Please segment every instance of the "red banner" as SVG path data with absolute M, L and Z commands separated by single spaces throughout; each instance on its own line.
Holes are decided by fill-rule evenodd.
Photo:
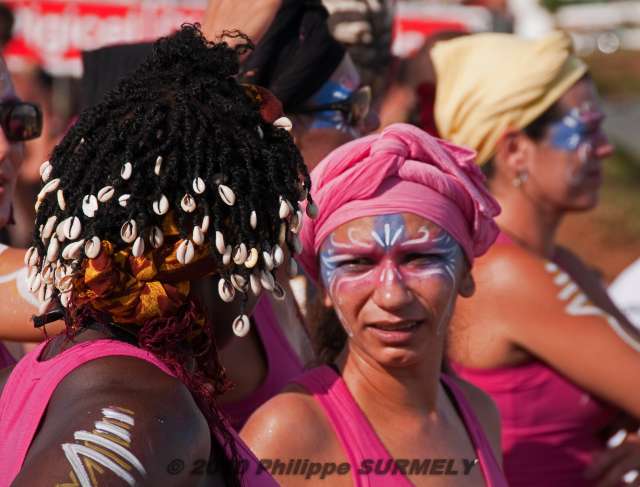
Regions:
M 116 2 L 20 0 L 7 0 L 6 4 L 13 9 L 16 19 L 13 39 L 3 54 L 11 67 L 19 69 L 21 64 L 32 62 L 40 63 L 46 70 L 55 75 L 81 76 L 81 65 L 80 52 L 116 43 L 129 43 L 155 39 L 174 30 L 184 22 L 201 21 L 204 10 L 204 2 L 195 2 L 189 6 L 177 6 L 157 0 L 150 2 L 128 2 L 124 0 Z

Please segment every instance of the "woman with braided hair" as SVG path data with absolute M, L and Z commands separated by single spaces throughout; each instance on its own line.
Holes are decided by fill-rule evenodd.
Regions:
M 229 387 L 216 352 L 233 335 L 246 336 L 250 326 L 249 315 L 262 288 L 280 296 L 282 290 L 271 272 L 284 262 L 284 248 L 293 254 L 301 250 L 298 235 L 302 218 L 297 201 L 308 199 L 311 215 L 315 209 L 308 196 L 310 182 L 301 158 L 283 124 L 273 97 L 256 88 L 237 84 L 238 52 L 251 47 L 244 43 L 233 49 L 206 41 L 197 26 L 185 25 L 179 32 L 156 43 L 152 56 L 98 105 L 83 113 L 42 169 L 43 186 L 36 203 L 35 245 L 27 253 L 30 289 L 49 305 L 46 313 L 36 319 L 37 325 L 62 317 L 68 332 L 43 343 L 0 379 L 0 458 L 0 485 L 32 486 L 70 483 L 76 485 L 241 485 L 275 485 L 268 475 L 255 476 L 257 462 L 228 426 L 217 404 L 217 397 Z

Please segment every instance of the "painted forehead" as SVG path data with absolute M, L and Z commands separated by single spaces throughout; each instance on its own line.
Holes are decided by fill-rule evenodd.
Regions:
M 329 240 L 339 243 L 350 243 L 355 237 L 359 242 L 374 246 L 380 246 L 384 248 L 388 248 L 407 240 L 423 237 L 426 229 L 432 238 L 448 233 L 438 225 L 422 217 L 409 213 L 394 214 L 366 217 L 348 222 L 338 227 L 324 243 L 323 247 L 330 245 Z

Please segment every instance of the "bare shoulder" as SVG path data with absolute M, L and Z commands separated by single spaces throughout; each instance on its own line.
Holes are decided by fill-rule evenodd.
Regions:
M 476 279 L 476 283 L 480 291 L 484 288 L 498 289 L 511 287 L 515 283 L 522 284 L 522 272 L 532 272 L 542 276 L 544 272 L 544 266 L 547 261 L 524 249 L 515 245 L 496 245 L 484 256 L 478 259 L 474 267 L 473 274 Z
M 456 376 L 449 376 L 452 380 L 462 391 L 466 399 L 471 407 L 484 431 L 495 455 L 500 463 L 502 458 L 501 437 L 501 419 L 499 411 L 495 403 L 484 391 L 468 382 Z
M 188 468 L 184 474 L 168 475 L 167 470 L 170 464 L 176 460 L 186 465 L 209 460 L 211 443 L 208 425 L 187 388 L 178 380 L 166 374 L 152 364 L 133 357 L 113 356 L 87 362 L 64 378 L 53 394 L 37 435 L 32 443 L 15 486 L 72 482 L 74 477 L 100 475 L 101 481 L 108 485 L 123 485 L 137 483 L 144 485 L 189 485 Z M 45 470 L 49 475 L 42 479 Z
M 295 457 L 300 458 L 321 456 L 323 451 L 327 451 L 331 445 L 332 429 L 323 412 L 311 395 L 303 387 L 296 385 L 290 385 L 281 393 L 275 396 L 255 411 L 241 431 L 241 437 L 251 448 L 259 458 L 281 458 Z

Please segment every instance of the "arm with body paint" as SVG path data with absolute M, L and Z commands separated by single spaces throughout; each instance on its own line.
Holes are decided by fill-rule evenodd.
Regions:
M 223 485 L 215 475 L 207 475 L 211 446 L 209 427 L 185 386 L 176 379 L 165 374 L 152 364 L 130 357 L 107 357 L 90 362 L 80 367 L 63 379 L 51 397 L 46 414 L 31 445 L 21 471 L 12 485 L 16 487 L 63 486 L 121 486 L 144 485 L 180 486 Z
M 28 290 L 27 275 L 27 269 L 24 263 L 25 249 L 9 248 L 0 244 L 0 340 L 18 341 L 22 342 L 29 341 L 42 341 L 45 337 L 44 330 L 35 328 L 30 318 L 38 313 L 38 299 Z M 46 331 L 50 337 L 63 330 L 64 325 L 61 321 L 46 326 Z
M 493 366 L 513 365 L 513 357 L 518 356 L 520 362 L 531 355 L 547 363 L 580 387 L 623 410 L 635 418 L 640 418 L 640 390 L 637 386 L 637 379 L 640 375 L 640 354 L 633 346 L 633 338 L 625 336 L 615 318 L 592 304 L 577 283 L 557 266 L 515 246 L 496 246 L 478 264 L 474 270 L 477 286 L 476 294 L 471 299 L 458 301 L 462 316 L 473 319 L 473 326 L 480 330 L 485 326 L 492 338 L 487 344 L 486 352 L 494 355 Z M 511 355 L 504 351 L 508 348 L 512 351 Z

